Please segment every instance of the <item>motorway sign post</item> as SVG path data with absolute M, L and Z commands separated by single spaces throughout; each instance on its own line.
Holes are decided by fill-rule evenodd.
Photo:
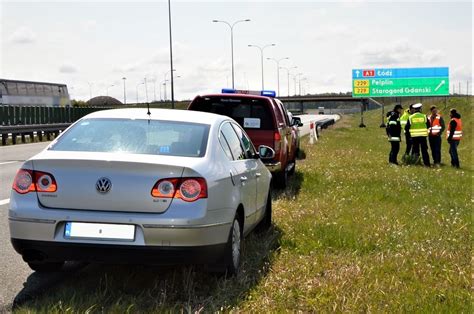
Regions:
M 445 96 L 449 95 L 449 67 L 433 67 L 431 68 L 388 68 L 356 69 L 352 70 L 352 93 L 353 97 L 398 97 L 421 96 Z

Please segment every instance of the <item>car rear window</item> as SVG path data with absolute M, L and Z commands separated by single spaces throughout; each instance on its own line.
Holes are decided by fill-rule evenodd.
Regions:
M 118 152 L 140 154 L 164 155 L 193 157 L 201 157 L 205 155 L 210 125 L 204 124 L 173 121 L 118 119 L 83 119 L 66 131 L 50 149 L 56 151 L 110 152 Z
M 214 113 L 227 116 L 232 118 L 237 122 L 245 129 L 274 130 L 274 125 L 273 116 L 271 113 L 269 108 L 270 104 L 264 99 L 239 98 L 231 97 L 203 97 L 195 100 L 190 109 L 193 110 Z

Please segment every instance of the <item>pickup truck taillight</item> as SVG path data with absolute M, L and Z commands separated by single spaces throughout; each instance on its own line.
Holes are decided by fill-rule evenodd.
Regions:
M 274 149 L 276 153 L 280 151 L 281 143 L 281 136 L 279 132 L 280 131 L 275 131 L 274 134 Z

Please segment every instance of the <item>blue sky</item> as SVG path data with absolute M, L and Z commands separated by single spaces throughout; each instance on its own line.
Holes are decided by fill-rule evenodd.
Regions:
M 198 94 L 218 91 L 231 83 L 230 34 L 228 27 L 220 23 L 212 23 L 213 19 L 232 21 L 250 18 L 251 22 L 238 24 L 234 29 L 235 83 L 237 88 L 261 89 L 260 51 L 247 44 L 263 45 L 273 43 L 277 45 L 265 50 L 264 57 L 291 59 L 280 62 L 281 66 L 294 67 L 292 74 L 302 73 L 302 90 L 309 93 L 351 91 L 351 69 L 365 67 L 394 67 L 449 66 L 451 83 L 462 82 L 462 90 L 466 90 L 466 81 L 472 81 L 472 2 L 423 2 L 359 1 L 355 2 L 285 1 L 172 1 L 174 59 L 177 78 L 175 82 L 176 99 L 189 99 Z M 123 100 L 123 76 L 127 78 L 127 98 L 136 100 L 137 85 L 139 101 L 145 101 L 145 85 L 138 85 L 147 77 L 148 99 L 160 98 L 160 87 L 169 66 L 167 3 L 163 1 L 130 2 L 124 1 L 32 1 L 28 2 L 0 0 L 0 44 L 0 78 L 62 82 L 68 84 L 72 98 L 88 100 L 89 96 L 105 95 L 108 89 L 109 95 Z M 277 75 L 275 62 L 264 60 L 265 89 L 277 89 Z M 282 96 L 287 94 L 287 73 L 283 69 L 280 73 L 280 88 Z M 294 80 L 290 76 L 290 94 L 294 93 Z

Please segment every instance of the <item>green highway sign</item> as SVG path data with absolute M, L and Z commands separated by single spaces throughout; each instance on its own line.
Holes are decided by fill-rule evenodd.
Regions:
M 446 66 L 442 68 L 407 68 L 385 69 L 357 69 L 352 71 L 352 91 L 353 97 L 392 97 L 415 96 L 442 96 L 449 95 L 449 70 Z

